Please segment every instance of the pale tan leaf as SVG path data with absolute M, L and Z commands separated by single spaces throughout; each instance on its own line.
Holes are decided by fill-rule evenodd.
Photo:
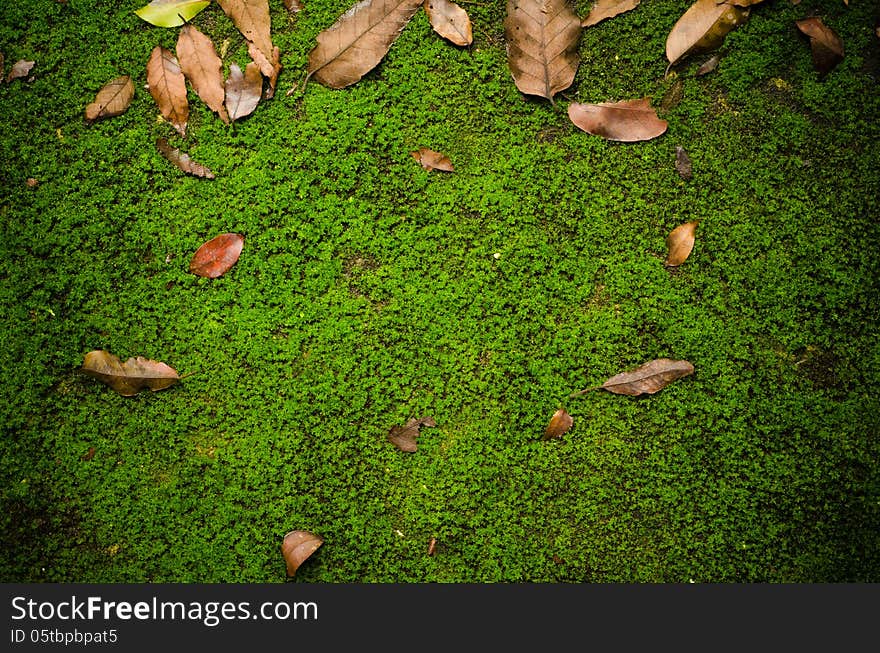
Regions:
M 566 0 L 508 0 L 504 25 L 508 65 L 517 87 L 522 93 L 544 97 L 553 102 L 554 95 L 572 85 L 580 60 L 577 47 L 582 30 L 580 20 Z
M 569 119 L 583 131 L 614 141 L 631 142 L 648 140 L 661 135 L 667 130 L 668 122 L 658 117 L 655 110 L 651 106 L 648 98 L 637 99 L 610 103 L 589 104 L 573 103 L 568 106 Z
M 810 38 L 810 42 L 813 62 L 815 70 L 819 72 L 821 77 L 827 75 L 844 57 L 844 48 L 842 40 L 834 30 L 825 25 L 820 17 L 812 17 L 796 21 L 796 25 L 800 31 Z
M 26 78 L 35 64 L 35 61 L 25 60 L 18 60 L 12 66 L 6 78 L 7 83 L 17 79 Z
M 691 253 L 695 243 L 695 234 L 699 221 L 690 221 L 678 226 L 669 233 L 666 239 L 666 244 L 668 253 L 664 263 L 666 266 L 673 267 L 680 265 L 686 260 Z
M 597 0 L 593 5 L 588 15 L 582 21 L 582 27 L 588 27 L 594 25 L 602 21 L 633 9 L 639 5 L 640 0 Z
M 682 179 L 687 180 L 692 179 L 693 174 L 692 163 L 686 150 L 681 145 L 676 145 L 676 155 L 675 166 L 676 170 Z
M 454 167 L 450 159 L 445 155 L 425 147 L 421 147 L 416 151 L 410 152 L 414 159 L 419 162 L 423 169 L 430 171 L 433 170 L 449 172 L 454 172 Z
M 158 138 L 156 142 L 156 146 L 159 152 L 168 160 L 185 173 L 195 176 L 214 180 L 215 176 L 211 170 L 204 166 L 194 161 L 185 153 L 176 148 L 171 147 L 165 138 Z
M 86 354 L 81 370 L 86 374 L 102 381 L 123 396 L 135 396 L 142 388 L 148 388 L 155 392 L 169 387 L 177 382 L 181 378 L 176 370 L 164 363 L 140 357 L 130 358 L 123 363 L 118 357 L 104 350 L 95 350 Z
M 547 440 L 558 437 L 568 432 L 573 427 L 573 418 L 566 412 L 564 408 L 559 408 L 554 414 L 545 430 L 543 440 Z
M 473 42 L 472 25 L 466 10 L 450 0 L 424 0 L 423 6 L 433 30 L 442 37 L 456 45 L 463 46 L 469 45 Z
M 238 65 L 234 63 L 230 64 L 230 73 L 225 85 L 225 103 L 230 120 L 234 121 L 251 114 L 257 106 L 261 98 L 263 78 L 258 65 L 254 62 L 249 62 L 243 74 Z
M 124 75 L 112 80 L 103 86 L 98 92 L 93 102 L 85 107 L 85 119 L 90 122 L 120 115 L 126 111 L 129 107 L 135 92 L 134 84 L 130 76 Z
M 271 61 L 273 57 L 273 45 L 271 37 L 271 18 L 268 0 L 216 0 L 222 9 L 246 39 L 251 42 L 258 48 L 265 58 Z
M 339 89 L 356 83 L 382 60 L 402 30 L 422 5 L 423 0 L 361 0 L 339 17 L 335 23 L 317 36 L 317 44 L 309 53 L 307 79 L 314 77 L 319 83 L 330 88 Z
M 668 34 L 666 42 L 666 54 L 670 67 L 691 54 L 710 52 L 720 47 L 728 33 L 748 19 L 749 9 L 732 5 L 726 2 L 719 3 L 715 0 L 696 0 L 678 20 Z
M 431 417 L 427 416 L 420 418 L 411 418 L 404 426 L 396 425 L 391 428 L 387 436 L 390 442 L 396 446 L 400 450 L 411 453 L 417 451 L 416 439 L 420 436 L 420 429 L 422 426 L 435 427 L 437 422 Z
M 291 13 L 298 13 L 303 10 L 304 4 L 302 0 L 284 0 L 284 5 L 287 10 Z
M 156 46 L 152 51 L 147 66 L 147 80 L 149 91 L 159 108 L 164 118 L 170 122 L 181 136 L 185 135 L 189 113 L 185 78 L 174 53 L 164 47 Z
M 180 29 L 176 46 L 176 53 L 181 70 L 192 86 L 199 98 L 228 125 L 230 120 L 224 105 L 225 94 L 221 59 L 217 55 L 213 42 L 189 22 Z
M 660 358 L 648 362 L 632 370 L 618 374 L 608 379 L 601 385 L 572 393 L 569 397 L 576 397 L 595 390 L 602 389 L 612 393 L 633 396 L 644 394 L 653 394 L 664 388 L 673 381 L 692 374 L 696 368 L 689 361 L 664 358 Z

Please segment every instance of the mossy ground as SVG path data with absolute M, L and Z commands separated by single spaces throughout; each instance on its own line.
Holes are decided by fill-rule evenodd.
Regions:
M 313 0 L 295 17 L 271 1 L 274 38 L 284 63 L 276 96 L 230 128 L 192 94 L 188 137 L 176 136 L 144 88 L 146 61 L 154 45 L 174 46 L 178 30 L 152 27 L 135 16 L 131 2 L 6 2 L 0 12 L 0 48 L 7 61 L 34 59 L 33 80 L 0 85 L 0 155 L 2 428 L 2 581 L 285 582 L 280 540 L 289 529 L 310 529 L 326 541 L 295 576 L 298 582 L 783 582 L 880 581 L 880 343 L 877 336 L 880 194 L 880 55 L 874 3 L 767 0 L 725 41 L 718 71 L 697 78 L 698 56 L 665 76 L 664 38 L 689 1 L 650 2 L 583 32 L 578 78 L 555 102 L 520 95 L 506 67 L 502 2 L 464 3 L 475 25 L 474 45 L 458 49 L 433 34 L 423 12 L 416 15 L 381 64 L 356 85 L 337 91 L 302 81 L 314 38 L 353 3 L 348 0 Z M 577 130 L 564 113 L 569 101 L 600 102 L 648 96 L 669 122 L 667 134 L 642 144 L 611 143 Z M 91 349 L 162 360 L 191 376 L 170 390 L 125 398 L 77 371 Z M 596 392 L 571 400 L 568 395 L 651 359 L 665 356 L 690 360 L 697 372 L 648 398 Z M 201 243 L 226 230 L 246 235 L 242 258 L 225 276 L 210 281 L 187 273 L 188 259 Z M 813 70 L 809 46 L 793 22 L 816 11 L 843 37 L 846 59 L 822 81 Z M 127 114 L 87 126 L 82 112 L 102 84 L 120 74 L 132 74 L 138 91 Z M 230 39 L 225 63 L 247 63 L 246 47 L 219 7 L 211 6 L 192 21 L 218 44 Z M 666 233 L 687 220 L 700 220 L 694 252 L 679 270 L 663 269 Z M 215 171 L 215 181 L 184 176 L 159 155 L 153 143 L 161 135 Z M 439 426 L 423 429 L 415 454 L 399 452 L 385 438 L 391 426 L 428 414 Z M 457 166 L 454 173 L 425 172 L 409 154 L 420 145 L 445 152 Z M 545 425 L 560 405 L 574 416 L 574 428 L 558 440 L 540 441 Z M 694 179 L 683 182 L 674 169 L 675 145 L 684 145 L 694 162 Z

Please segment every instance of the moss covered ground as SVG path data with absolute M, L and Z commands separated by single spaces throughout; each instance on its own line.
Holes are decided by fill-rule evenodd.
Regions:
M 88 0 L 5 2 L 0 10 L 0 49 L 7 61 L 36 60 L 30 79 L 0 84 L 0 363 L 6 379 L 0 388 L 0 577 L 6 582 L 288 582 L 279 544 L 288 530 L 308 529 L 325 539 L 293 582 L 560 582 L 880 582 L 880 344 L 878 340 L 880 177 L 880 40 L 874 31 L 880 8 L 868 1 L 767 0 L 724 41 L 715 73 L 694 75 L 707 56 L 695 56 L 665 75 L 664 39 L 689 0 L 653 1 L 583 31 L 576 82 L 552 103 L 520 94 L 506 66 L 502 1 L 463 3 L 474 24 L 474 44 L 461 49 L 434 35 L 423 12 L 415 16 L 380 65 L 355 85 L 339 91 L 302 81 L 315 37 L 353 3 L 349 0 L 312 0 L 295 16 L 271 1 L 273 35 L 284 63 L 276 95 L 235 126 L 226 126 L 191 92 L 189 133 L 183 139 L 163 120 L 145 87 L 145 64 L 154 45 L 175 46 L 178 29 L 151 27 L 132 13 L 141 3 Z M 669 125 L 664 136 L 641 143 L 614 143 L 578 130 L 567 118 L 566 105 L 648 97 Z M 92 349 L 162 360 L 189 377 L 170 389 L 124 398 L 78 369 Z M 696 372 L 651 396 L 629 397 L 598 391 L 573 399 L 568 395 L 659 356 L 690 360 Z M 223 277 L 208 280 L 188 273 L 188 261 L 199 244 L 229 230 L 246 235 L 241 260 Z M 816 12 L 844 39 L 846 58 L 822 80 L 813 68 L 809 44 L 793 22 Z M 126 73 L 135 79 L 136 97 L 126 114 L 87 125 L 82 112 L 104 82 Z M 248 62 L 246 45 L 218 6 L 210 6 L 192 21 L 217 44 L 229 39 L 224 64 Z M 693 254 L 678 269 L 664 269 L 665 236 L 688 220 L 700 220 Z M 160 136 L 215 172 L 214 181 L 181 174 L 155 151 Z M 416 453 L 399 452 L 385 437 L 392 426 L 429 414 L 438 426 L 422 429 Z M 448 154 L 454 173 L 426 172 L 409 154 L 422 145 Z M 560 405 L 575 418 L 563 437 L 543 442 L 544 427 Z M 676 144 L 691 154 L 694 178 L 685 182 L 674 168 Z

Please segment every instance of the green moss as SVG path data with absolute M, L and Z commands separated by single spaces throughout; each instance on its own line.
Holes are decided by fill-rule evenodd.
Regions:
M 154 45 L 174 46 L 176 30 L 151 27 L 127 10 L 88 0 L 6 7 L 0 18 L 0 48 L 7 61 L 34 59 L 33 80 L 0 84 L 0 243 L 0 360 L 8 377 L 0 392 L 3 554 L 4 581 L 167 582 L 285 582 L 280 542 L 289 529 L 310 529 L 326 541 L 295 576 L 298 582 L 877 582 L 880 569 L 878 455 L 878 206 L 877 42 L 866 3 L 764 3 L 724 41 L 717 71 L 697 78 L 698 56 L 665 74 L 664 38 L 689 2 L 650 3 L 583 31 L 576 82 L 552 103 L 520 95 L 506 66 L 502 3 L 467 4 L 475 29 L 474 45 L 456 48 L 433 34 L 424 13 L 417 14 L 377 68 L 343 91 L 304 82 L 309 49 L 349 2 L 313 2 L 295 17 L 272 5 L 273 34 L 284 63 L 275 96 L 237 124 L 226 127 L 193 93 L 186 139 L 162 122 L 145 86 L 145 64 Z M 567 120 L 566 104 L 649 97 L 670 125 L 664 136 L 644 143 L 618 144 L 585 134 Z M 163 360 L 189 376 L 172 389 L 125 398 L 77 371 L 85 352 L 96 349 Z M 598 391 L 570 400 L 568 394 L 659 356 L 690 359 L 697 371 L 649 397 L 631 398 Z M 817 10 L 842 35 L 847 57 L 821 81 L 794 21 Z M 188 260 L 199 245 L 225 230 L 246 235 L 241 259 L 224 277 L 208 280 L 188 274 Z M 88 125 L 81 112 L 103 83 L 120 74 L 133 75 L 137 95 L 125 115 Z M 228 39 L 225 64 L 248 62 L 247 48 L 229 19 L 215 6 L 193 19 L 218 45 Z M 664 269 L 665 235 L 687 220 L 699 220 L 695 250 L 678 270 Z M 217 173 L 213 181 L 182 175 L 155 150 L 160 135 Z M 392 425 L 432 414 L 438 427 L 423 428 L 414 454 L 399 452 L 385 438 Z M 409 154 L 422 145 L 450 155 L 455 173 L 425 172 Z M 574 429 L 557 440 L 540 440 L 551 414 L 562 405 L 574 416 Z M 676 144 L 690 153 L 695 177 L 686 183 L 673 168 Z

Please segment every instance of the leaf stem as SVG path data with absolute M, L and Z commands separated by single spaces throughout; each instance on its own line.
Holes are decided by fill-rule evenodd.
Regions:
M 569 398 L 573 398 L 578 397 L 590 392 L 598 389 L 603 386 L 593 386 L 580 391 L 574 392 L 569 395 Z

